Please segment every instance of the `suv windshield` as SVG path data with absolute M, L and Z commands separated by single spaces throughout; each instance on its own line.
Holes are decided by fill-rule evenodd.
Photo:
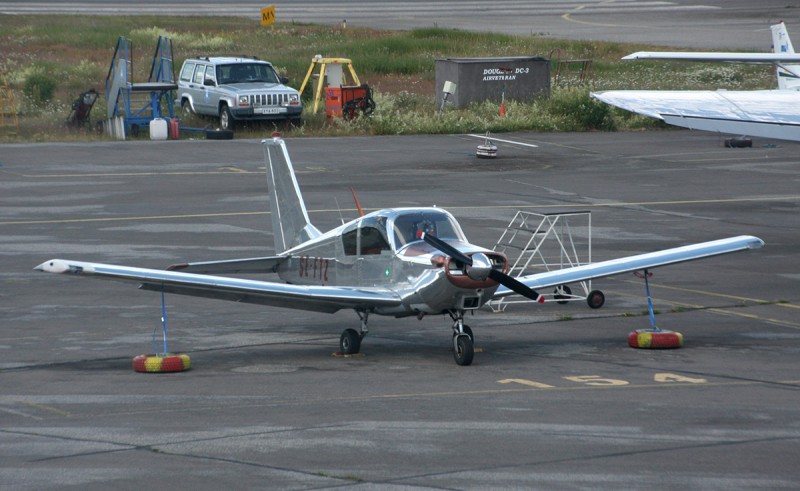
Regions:
M 279 82 L 277 75 L 274 70 L 270 65 L 262 63 L 235 63 L 237 64 L 218 65 L 216 68 L 217 84 L 224 84 L 249 83 L 267 83 L 278 84 Z

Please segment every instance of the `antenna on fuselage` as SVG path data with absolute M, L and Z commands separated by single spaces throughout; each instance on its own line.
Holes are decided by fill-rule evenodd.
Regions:
M 356 195 L 355 191 L 353 187 L 350 188 L 350 189 L 356 205 L 360 217 L 364 217 L 364 212 Z

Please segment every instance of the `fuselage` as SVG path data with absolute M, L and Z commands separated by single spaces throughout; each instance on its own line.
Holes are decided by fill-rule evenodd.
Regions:
M 447 242 L 469 256 L 479 253 L 488 257 L 492 268 L 505 272 L 507 268 L 507 261 L 504 255 L 469 243 L 455 218 L 444 210 L 436 208 L 401 208 L 378 210 L 345 224 L 285 252 L 288 259 L 278 267 L 278 275 L 289 284 L 348 286 L 389 289 L 402 298 L 402 306 L 375 310 L 378 314 L 401 316 L 461 310 L 476 309 L 490 300 L 498 285 L 494 280 L 469 278 L 463 266 L 422 240 L 422 233 L 431 234 Z

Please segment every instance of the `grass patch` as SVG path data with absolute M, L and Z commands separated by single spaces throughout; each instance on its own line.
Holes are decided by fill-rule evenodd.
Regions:
M 82 92 L 92 87 L 102 94 L 113 51 L 120 36 L 128 37 L 133 43 L 133 80 L 146 81 L 158 35 L 167 35 L 173 42 L 175 72 L 187 57 L 202 55 L 247 54 L 271 61 L 295 88 L 300 86 L 313 55 L 352 58 L 360 79 L 374 88 L 377 109 L 372 117 L 349 122 L 331 121 L 312 112 L 308 104 L 300 127 L 279 128 L 292 136 L 328 135 L 332 136 L 431 133 L 534 131 L 600 131 L 635 130 L 666 127 L 659 121 L 618 110 L 589 98 L 590 90 L 633 89 L 745 89 L 770 88 L 774 83 L 773 70 L 761 66 L 678 63 L 649 61 L 621 62 L 620 58 L 630 52 L 655 48 L 647 45 L 549 39 L 538 35 L 519 36 L 471 32 L 433 27 L 400 32 L 276 22 L 274 29 L 263 28 L 258 21 L 229 17 L 171 17 L 141 16 L 119 17 L 75 15 L 43 16 L 0 15 L 0 83 L 7 80 L 13 92 L 21 126 L 14 136 L 0 128 L 0 142 L 64 140 L 101 138 L 90 131 L 70 132 L 63 126 L 74 99 Z M 497 104 L 479 102 L 465 109 L 448 109 L 440 115 L 434 101 L 434 60 L 449 57 L 496 57 L 520 55 L 593 60 L 593 81 L 578 86 L 575 80 L 552 84 L 551 97 L 527 103 L 507 101 L 507 118 L 499 118 Z M 272 131 L 272 125 L 249 125 L 236 132 L 242 137 L 259 137 Z M 91 112 L 95 121 L 105 116 L 105 103 L 102 95 Z M 46 78 L 57 82 L 51 91 Z M 304 98 L 309 102 L 311 91 L 307 89 Z

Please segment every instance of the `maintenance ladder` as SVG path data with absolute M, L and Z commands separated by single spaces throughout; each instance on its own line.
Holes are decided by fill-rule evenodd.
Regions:
M 516 277 L 591 263 L 591 212 L 585 211 L 543 214 L 523 211 L 518 211 L 492 249 L 505 254 L 511 265 L 507 274 Z M 591 290 L 591 281 L 580 282 L 584 295 L 574 295 L 568 285 L 559 285 L 552 294 L 542 293 L 546 302 L 564 303 L 569 301 L 586 300 Z M 508 304 L 533 302 L 527 299 L 522 300 L 517 297 L 506 297 L 489 302 L 489 306 L 494 312 L 504 311 Z
M 126 133 L 136 135 L 141 128 L 148 127 L 153 119 L 168 116 L 174 119 L 174 92 L 178 87 L 175 79 L 172 55 L 172 44 L 168 37 L 159 36 L 157 47 L 152 61 L 148 82 L 140 83 L 133 83 L 133 50 L 130 40 L 120 36 L 108 72 L 105 85 L 107 101 L 107 115 L 109 123 L 105 127 L 115 136 L 124 139 L 125 135 L 119 135 L 112 129 L 118 125 L 110 123 L 121 118 Z

